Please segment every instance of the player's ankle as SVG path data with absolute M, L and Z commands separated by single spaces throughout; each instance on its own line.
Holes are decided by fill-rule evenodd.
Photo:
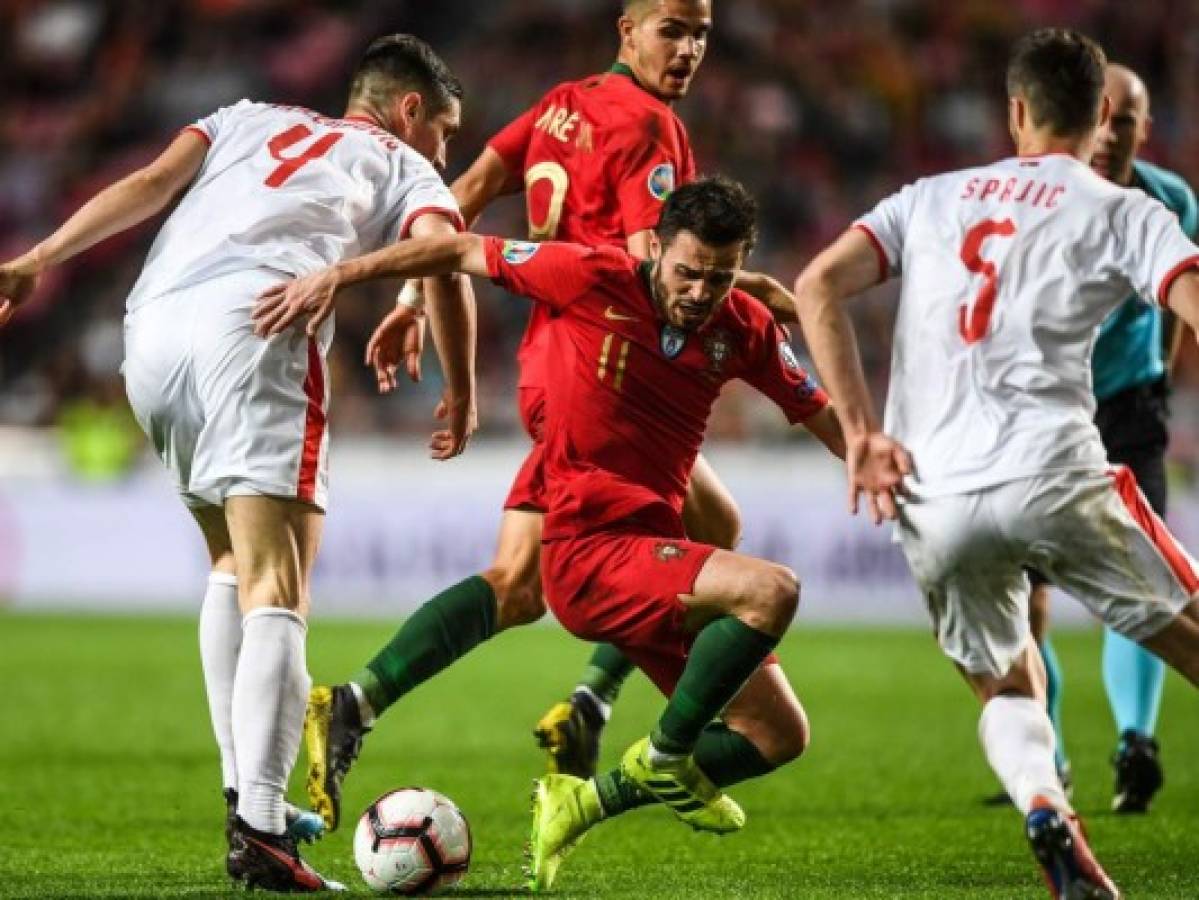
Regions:
M 376 720 L 377 715 L 362 687 L 354 681 L 349 681 L 348 686 L 356 702 L 360 725 L 367 729 L 372 728 Z

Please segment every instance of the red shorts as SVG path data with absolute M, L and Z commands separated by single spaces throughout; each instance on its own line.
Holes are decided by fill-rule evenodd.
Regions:
M 717 548 L 676 538 L 621 532 L 599 532 L 585 537 L 547 541 L 542 544 L 542 574 L 547 602 L 563 626 L 575 636 L 590 641 L 612 643 L 646 674 L 665 695 L 671 696 L 685 665 L 696 633 L 685 628 L 686 607 L 679 599 L 679 594 L 691 594 L 701 568 Z
M 543 462 L 544 392 L 540 387 L 519 387 L 518 392 L 518 407 L 523 425 L 534 443 L 516 476 L 504 504 L 504 509 L 531 509 L 542 512 L 546 512 L 547 504 Z

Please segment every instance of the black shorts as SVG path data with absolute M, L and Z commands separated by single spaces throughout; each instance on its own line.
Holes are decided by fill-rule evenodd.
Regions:
M 1164 456 L 1168 443 L 1168 389 L 1165 379 L 1156 382 L 1127 389 L 1099 403 L 1095 419 L 1111 464 L 1128 466 L 1152 509 L 1160 516 L 1166 516 L 1167 490 Z M 1030 581 L 1034 587 L 1048 582 L 1037 572 L 1028 569 Z

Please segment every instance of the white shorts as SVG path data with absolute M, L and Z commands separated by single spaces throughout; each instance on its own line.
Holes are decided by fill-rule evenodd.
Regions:
M 1150 508 L 1129 469 L 1123 466 L 1104 472 L 1062 472 L 1014 481 L 971 493 L 908 499 L 903 504 L 898 533 L 905 555 L 925 598 L 939 643 L 947 655 L 970 673 L 1003 677 L 1030 637 L 1027 569 L 1035 569 L 1118 632 L 1135 641 L 1148 638 L 1167 626 L 1199 590 L 1199 567 Z
M 260 495 L 293 498 L 324 509 L 327 497 L 328 409 L 328 377 L 324 357 L 333 331 L 328 322 L 318 340 L 308 339 L 298 327 L 265 341 L 254 335 L 250 313 L 259 291 L 288 277 L 266 269 L 228 275 L 157 298 L 125 316 L 125 361 L 122 369 L 132 410 L 175 481 L 185 503 L 190 506 L 219 505 L 230 495 Z

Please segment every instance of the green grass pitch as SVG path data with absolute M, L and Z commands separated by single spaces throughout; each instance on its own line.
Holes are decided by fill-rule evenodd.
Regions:
M 976 742 L 976 705 L 925 632 L 799 627 L 780 653 L 813 722 L 814 742 L 807 756 L 765 780 L 733 789 L 749 815 L 745 831 L 723 839 L 694 834 L 658 809 L 643 809 L 599 827 L 567 862 L 554 893 L 562 897 L 1033 898 L 1045 896 L 1013 811 L 983 808 L 978 799 L 995 789 Z M 223 872 L 222 807 L 216 751 L 209 732 L 192 620 L 92 617 L 0 615 L 0 681 L 4 690 L 3 738 L 0 742 L 0 895 L 27 897 L 221 896 L 229 891 Z M 587 650 L 552 626 L 504 635 L 401 703 L 380 723 L 347 785 L 346 826 L 306 853 L 322 871 L 365 893 L 350 855 L 351 832 L 358 813 L 377 793 L 406 784 L 434 787 L 457 800 L 471 821 L 476 841 L 473 867 L 457 896 L 514 896 L 522 893 L 521 848 L 526 833 L 529 784 L 543 763 L 528 734 L 539 715 L 570 686 Z M 1112 728 L 1099 682 L 1097 633 L 1069 632 L 1056 636 L 1067 678 L 1065 715 L 1077 782 L 1076 804 L 1087 817 L 1095 849 L 1130 898 L 1199 897 L 1199 707 L 1180 679 L 1170 676 L 1160 730 L 1168 781 L 1150 817 L 1123 819 L 1109 814 Z M 392 623 L 316 621 L 309 636 L 310 668 L 317 680 L 343 679 L 393 632 Z M 613 716 L 602 760 L 611 764 L 625 745 L 647 731 L 662 703 L 642 676 L 633 677 Z

